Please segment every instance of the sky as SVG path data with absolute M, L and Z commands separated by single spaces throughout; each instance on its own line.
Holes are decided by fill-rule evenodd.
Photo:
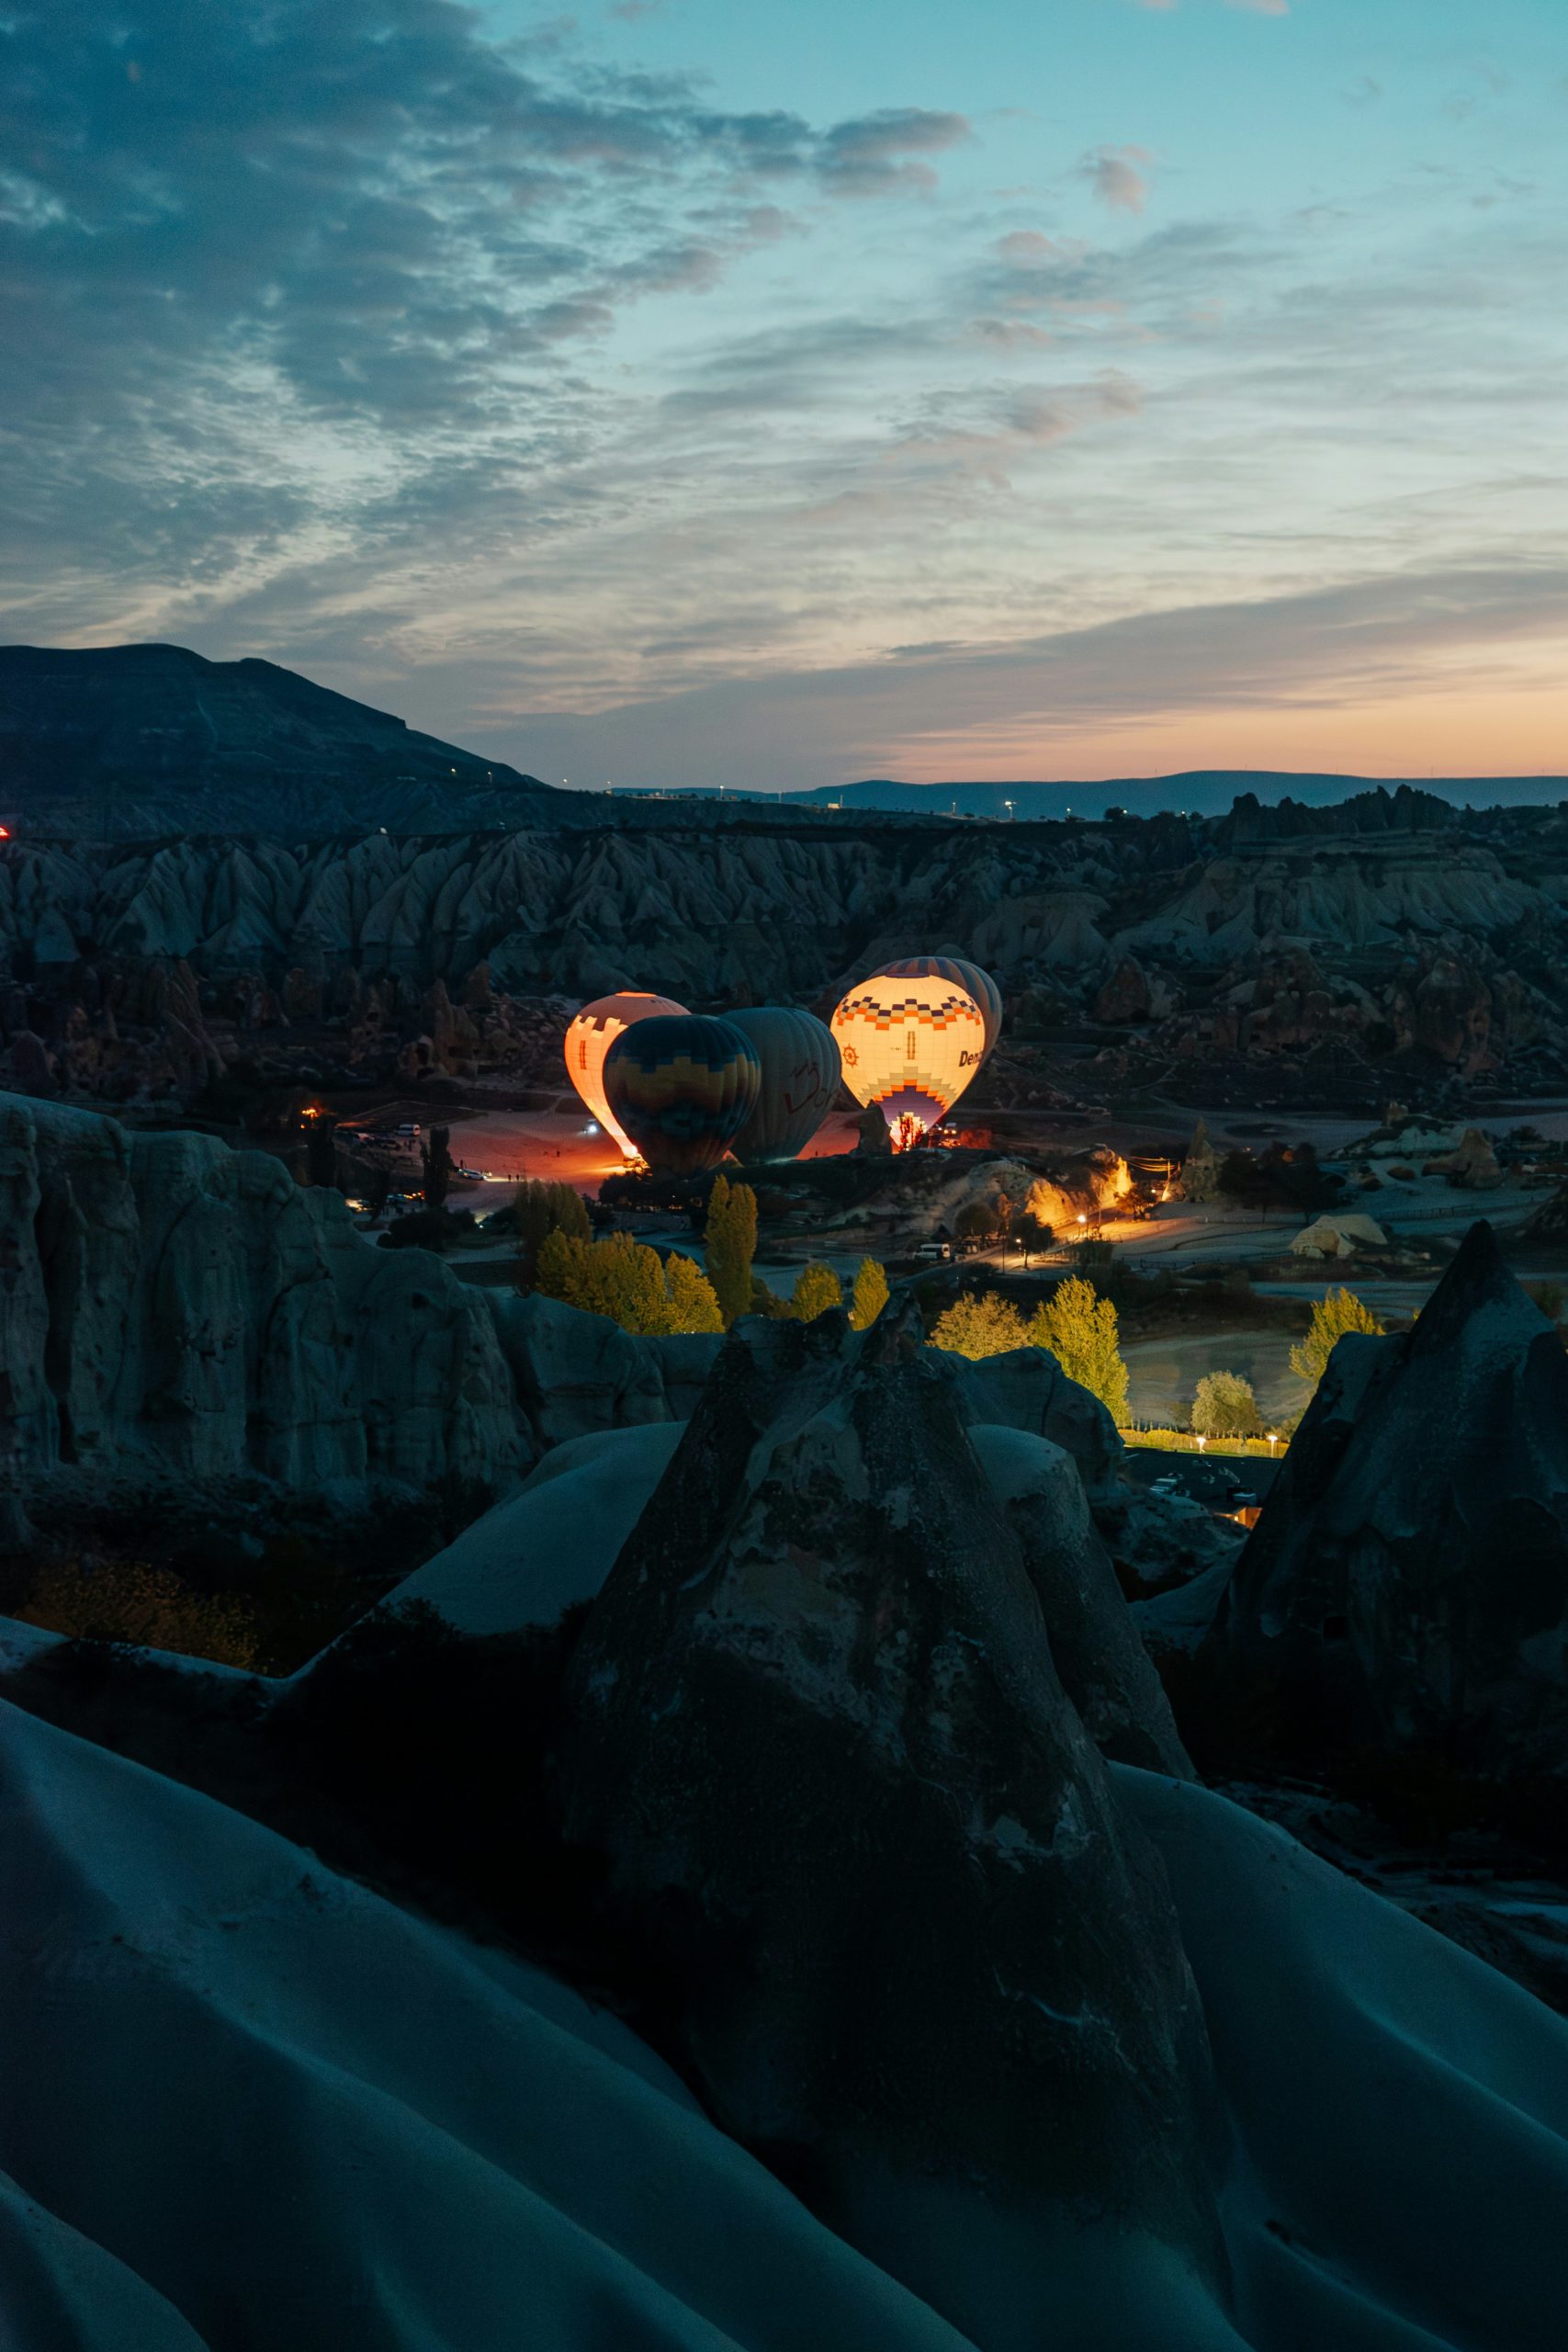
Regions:
M 1337 769 L 1390 776 L 1568 770 L 1568 5 L 1556 0 L 621 0 L 564 15 L 503 0 L 0 0 L 0 639 L 78 646 L 163 639 L 220 659 L 258 653 L 555 783 L 804 788 L 861 776 L 1093 778 L 1212 766 Z

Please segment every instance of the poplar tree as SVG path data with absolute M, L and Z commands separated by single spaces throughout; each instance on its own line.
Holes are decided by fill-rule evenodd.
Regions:
M 565 1182 L 527 1181 L 520 1185 L 513 1203 L 518 1251 L 523 1261 L 525 1280 L 534 1280 L 541 1248 L 547 1235 L 556 1231 L 587 1243 L 591 1230 L 586 1205 L 575 1189 Z
M 757 1208 L 754 1190 L 741 1182 L 731 1183 L 721 1172 L 716 1177 L 709 1197 L 705 1239 L 708 1278 L 716 1295 L 725 1329 L 752 1310 L 752 1267 L 757 1234 Z
M 869 1329 L 887 1304 L 889 1290 L 886 1271 L 880 1263 L 868 1256 L 862 1261 L 854 1279 L 851 1317 L 852 1326 L 858 1332 Z

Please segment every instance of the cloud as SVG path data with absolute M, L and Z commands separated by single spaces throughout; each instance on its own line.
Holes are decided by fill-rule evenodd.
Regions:
M 1082 156 L 1077 167 L 1077 175 L 1087 181 L 1095 198 L 1113 211 L 1142 213 L 1150 189 L 1147 167 L 1153 160 L 1148 152 L 1138 146 L 1101 146 Z
M 891 107 L 832 127 L 818 142 L 817 167 L 829 192 L 849 196 L 882 195 L 897 189 L 929 190 L 936 186 L 936 173 L 924 158 L 945 152 L 971 138 L 970 123 L 960 114 Z
M 684 775 L 696 782 L 739 778 L 783 787 L 855 775 L 1060 774 L 1060 761 L 1095 741 L 1101 768 L 1115 774 L 1119 739 L 1134 746 L 1153 728 L 1194 719 L 1196 741 L 1215 719 L 1252 716 L 1258 740 L 1269 740 L 1259 720 L 1329 724 L 1344 708 L 1407 696 L 1430 705 L 1440 737 L 1442 699 L 1461 660 L 1472 683 L 1492 669 L 1500 680 L 1516 644 L 1541 645 L 1568 624 L 1568 566 L 1501 563 L 1334 582 L 1272 598 L 1175 606 L 998 645 L 898 644 L 859 664 L 722 683 L 570 720 L 541 709 L 491 729 L 488 748 L 516 759 L 547 746 L 547 769 L 638 778 Z M 800 746 L 811 745 L 815 764 L 803 771 Z

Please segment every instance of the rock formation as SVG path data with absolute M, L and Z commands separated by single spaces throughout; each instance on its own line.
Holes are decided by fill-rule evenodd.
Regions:
M 980 2341 L 999 2343 L 996 2245 L 1013 2230 L 1162 2247 L 1186 2276 L 1224 2277 L 1203 2151 L 1210 2077 L 1202 2025 L 1158 1866 L 1111 1796 L 1101 1760 L 1059 1677 L 1030 1563 L 965 1432 L 958 1382 L 889 1317 L 859 1340 L 831 1315 L 807 1326 L 750 1320 L 733 1332 L 683 1442 L 610 1576 L 572 1663 L 572 1723 L 562 1766 L 570 1833 L 608 1855 L 614 1900 L 672 1984 L 682 2043 L 720 2121 L 810 2178 L 824 2215 Z M 969 2233 L 957 2270 L 936 2257 L 930 2227 L 951 2206 L 940 2234 Z
M 1474 1767 L 1491 1771 L 1568 1771 L 1568 1361 L 1557 1334 L 1506 1270 L 1489 1226 L 1475 1225 L 1410 1333 L 1341 1340 L 1235 1569 L 1210 1641 L 1272 1676 L 1322 1688 L 1339 1734 L 1398 1744 L 1441 1743 Z
M 0 1450 L 22 1488 L 51 1477 L 90 1493 L 117 1479 L 137 1487 L 258 1477 L 283 1490 L 361 1499 L 376 1487 L 504 1489 L 544 1448 L 588 1430 L 666 1419 L 689 1410 L 716 1342 L 640 1340 L 559 1303 L 466 1286 L 438 1257 L 421 1250 L 381 1250 L 355 1228 L 337 1193 L 297 1186 L 279 1160 L 194 1134 L 131 1132 L 99 1115 L 0 1095 Z

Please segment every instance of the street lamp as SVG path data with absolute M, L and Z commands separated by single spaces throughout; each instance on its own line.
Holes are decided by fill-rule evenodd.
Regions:
M 1267 1436 L 1271 1451 L 1271 1458 L 1273 1458 L 1273 1450 L 1277 1447 L 1279 1441 L 1279 1436 L 1277 1432 L 1269 1431 Z

